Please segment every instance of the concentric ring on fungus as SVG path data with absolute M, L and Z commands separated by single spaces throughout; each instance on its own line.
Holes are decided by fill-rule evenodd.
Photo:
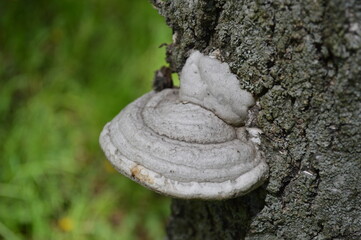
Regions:
M 145 186 L 160 193 L 178 198 L 225 199 L 243 195 L 262 184 L 267 176 L 268 168 L 256 143 L 248 138 L 249 133 L 247 127 L 235 127 L 227 123 L 214 113 L 204 106 L 190 102 L 184 101 L 180 96 L 180 89 L 166 89 L 158 93 L 152 92 L 146 94 L 127 106 L 109 123 L 104 128 L 100 137 L 100 143 L 107 157 L 119 172 Z M 222 65 L 224 72 L 224 65 L 217 60 L 206 57 L 196 51 L 188 60 L 182 72 L 187 70 L 190 64 L 194 64 L 195 60 L 199 62 L 205 60 L 216 66 Z M 208 71 L 203 77 L 213 73 Z M 181 84 L 191 82 L 181 80 Z M 203 70 L 198 68 L 198 73 Z

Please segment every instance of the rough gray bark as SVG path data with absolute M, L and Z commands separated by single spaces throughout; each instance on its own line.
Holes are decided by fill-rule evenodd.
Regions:
M 361 1 L 353 0 L 256 0 L 179 0 L 152 1 L 174 32 L 174 41 L 167 49 L 167 59 L 172 69 L 179 73 L 190 49 L 197 49 L 207 54 L 218 49 L 224 61 L 230 64 L 232 71 L 240 78 L 242 87 L 251 92 L 257 97 L 261 107 L 256 124 L 263 130 L 263 149 L 266 154 L 270 168 L 269 181 L 262 187 L 245 196 L 233 200 L 215 202 L 180 200 L 173 199 L 172 214 L 167 229 L 169 239 L 342 239 L 361 239 L 361 92 Z

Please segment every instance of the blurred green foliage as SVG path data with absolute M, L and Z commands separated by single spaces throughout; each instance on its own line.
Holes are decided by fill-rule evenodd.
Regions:
M 163 239 L 164 227 L 169 207 L 169 200 L 141 187 L 115 172 L 107 162 L 98 144 L 98 136 L 105 123 L 113 118 L 124 106 L 150 89 L 154 71 L 164 65 L 165 49 L 157 47 L 162 43 L 170 42 L 171 34 L 164 21 L 146 0 L 127 1 L 123 0 L 39 0 L 33 1 L 7 0 L 0 3 L 0 239 L 14 240 L 21 239 L 33 240 L 54 239 L 96 239 Z

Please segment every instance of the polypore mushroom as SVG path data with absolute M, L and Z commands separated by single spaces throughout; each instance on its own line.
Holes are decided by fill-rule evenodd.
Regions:
M 261 185 L 267 176 L 268 167 L 258 147 L 259 140 L 257 136 L 258 129 L 252 129 L 242 126 L 247 117 L 248 108 L 254 104 L 254 100 L 251 94 L 245 90 L 241 90 L 236 76 L 231 73 L 227 64 L 203 55 L 197 51 L 191 54 L 181 72 L 180 89 L 166 89 L 157 93 L 153 91 L 146 94 L 127 106 L 110 122 L 105 125 L 100 137 L 100 143 L 108 159 L 119 172 L 141 184 L 157 192 L 167 195 L 180 198 L 217 199 L 224 199 L 243 195 Z

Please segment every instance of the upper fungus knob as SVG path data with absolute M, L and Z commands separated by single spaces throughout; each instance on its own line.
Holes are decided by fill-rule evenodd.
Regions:
M 127 106 L 110 122 L 104 128 L 100 137 L 100 143 L 107 157 L 115 167 L 119 171 L 130 178 L 151 189 L 164 194 L 180 198 L 223 199 L 243 195 L 262 184 L 267 176 L 268 168 L 255 140 L 255 130 L 251 131 L 245 127 L 238 127 L 246 120 L 248 108 L 255 102 L 250 93 L 240 89 L 238 80 L 229 70 L 228 65 L 203 55 L 195 51 L 188 59 L 181 73 L 181 84 L 180 89 L 166 89 L 158 93 L 152 92 L 146 94 Z
M 184 101 L 188 101 L 206 108 L 213 112 L 219 117 L 229 124 L 239 126 L 243 124 L 247 117 L 248 113 L 248 108 L 255 103 L 253 96 L 248 92 L 240 88 L 239 81 L 235 75 L 230 72 L 230 69 L 227 63 L 222 63 L 216 59 L 205 56 L 196 50 L 187 60 L 186 63 L 181 72 L 180 79 L 181 86 L 180 91 L 180 99 Z

